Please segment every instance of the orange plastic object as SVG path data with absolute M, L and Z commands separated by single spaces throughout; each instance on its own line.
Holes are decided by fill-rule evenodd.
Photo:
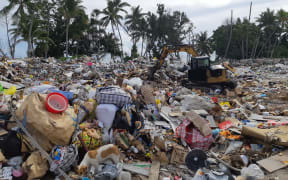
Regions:
M 222 136 L 226 137 L 228 139 L 232 139 L 236 140 L 240 139 L 241 136 L 239 135 L 234 135 L 228 130 L 224 130 L 226 131 L 221 131 L 219 134 Z

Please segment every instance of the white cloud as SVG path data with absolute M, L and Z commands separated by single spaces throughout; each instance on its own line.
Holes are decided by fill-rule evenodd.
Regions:
M 208 8 L 217 7 L 221 7 L 227 5 L 232 1 L 230 0 L 173 0 L 175 1 L 167 0 L 162 0 L 158 1 L 169 6 L 187 6 L 191 7 L 193 6 L 198 8 L 201 7 L 210 7 Z

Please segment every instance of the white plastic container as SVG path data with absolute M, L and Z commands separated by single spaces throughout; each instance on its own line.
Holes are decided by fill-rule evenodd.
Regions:
M 98 120 L 103 123 L 105 128 L 110 129 L 112 126 L 115 116 L 116 113 L 118 109 L 118 107 L 112 104 L 101 104 L 97 106 L 96 110 L 96 114 L 97 120 Z

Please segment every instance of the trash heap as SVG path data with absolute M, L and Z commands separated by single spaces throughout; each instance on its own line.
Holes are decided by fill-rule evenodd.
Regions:
M 234 90 L 226 90 L 222 93 L 212 90 L 208 92 L 197 89 L 188 89 L 180 85 L 179 80 L 183 75 L 179 69 L 168 75 L 170 66 L 156 73 L 156 81 L 147 81 L 146 73 L 150 65 L 130 61 L 126 63 L 100 64 L 88 56 L 65 63 L 54 59 L 33 59 L 1 62 L 0 67 L 1 74 L 0 89 L 0 115 L 1 119 L 0 140 L 0 160 L 1 164 L 0 179 L 65 179 L 102 180 L 107 179 L 132 180 L 192 180 L 225 180 L 235 179 L 239 180 L 258 179 L 286 179 L 288 160 L 288 101 L 287 80 L 276 79 L 287 70 L 286 65 L 280 64 L 274 66 L 250 67 L 239 67 L 235 74 L 239 86 Z

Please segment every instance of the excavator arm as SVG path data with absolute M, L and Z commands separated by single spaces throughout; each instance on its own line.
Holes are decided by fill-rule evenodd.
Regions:
M 223 62 L 223 66 L 227 69 L 233 73 L 237 72 L 235 71 L 237 70 L 233 67 L 227 62 Z
M 198 54 L 191 45 L 182 45 L 170 46 L 166 45 L 164 46 L 159 59 L 156 63 L 155 66 L 150 69 L 148 77 L 149 79 L 153 79 L 154 73 L 161 68 L 165 61 L 165 58 L 169 55 L 167 54 L 178 52 L 186 52 L 194 57 L 198 57 L 199 56 Z

